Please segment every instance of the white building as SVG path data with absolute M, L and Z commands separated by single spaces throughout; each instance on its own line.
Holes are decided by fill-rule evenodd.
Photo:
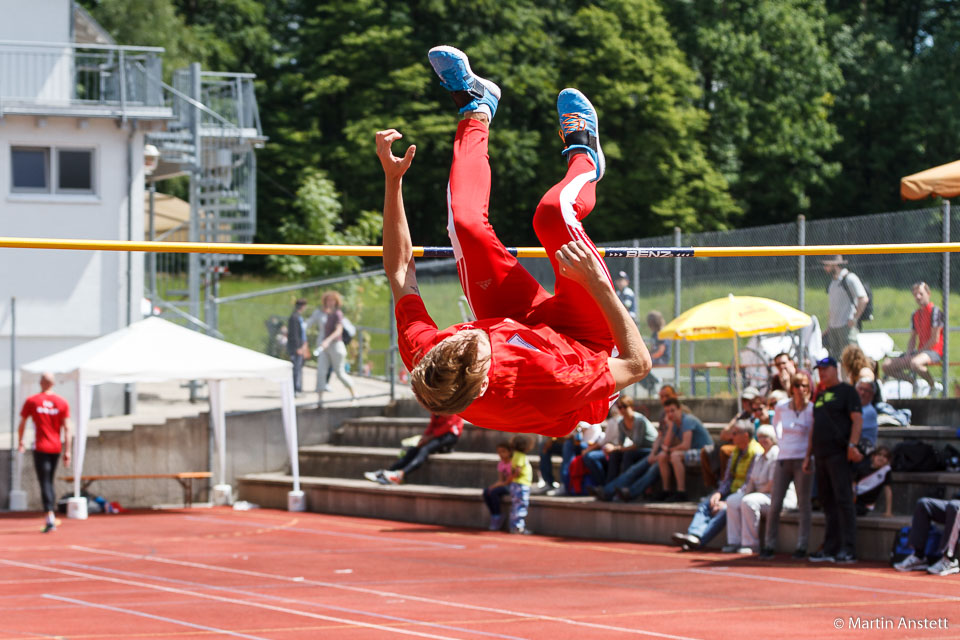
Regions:
M 117 47 L 97 24 L 70 0 L 32 0 L 28 2 L 3 2 L 3 18 L 0 22 L 0 236 L 113 240 L 144 239 L 144 135 L 173 117 L 173 109 L 165 103 L 161 84 L 161 48 Z M 11 299 L 15 297 L 16 366 L 114 331 L 139 319 L 144 280 L 143 255 L 114 252 L 24 250 L 0 249 L 0 424 L 6 424 L 10 409 Z M 94 415 L 117 413 L 124 401 L 119 389 L 106 389 L 94 401 Z

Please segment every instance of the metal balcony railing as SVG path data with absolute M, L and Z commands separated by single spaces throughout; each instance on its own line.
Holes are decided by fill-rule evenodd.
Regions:
M 0 41 L 0 113 L 15 112 L 36 114 L 76 112 L 94 116 L 132 115 L 136 114 L 169 117 L 170 109 L 162 87 L 162 48 L 88 44 Z
M 257 136 L 263 134 L 254 89 L 255 74 L 217 72 L 203 71 L 201 75 L 201 94 L 199 101 L 210 110 L 202 113 L 201 127 L 223 128 L 226 124 L 246 131 L 255 131 Z M 174 72 L 173 87 L 176 91 L 185 94 L 190 94 L 190 76 L 189 69 L 181 69 Z M 192 110 L 186 109 L 189 105 L 175 101 L 174 108 L 177 118 L 185 123 L 189 120 Z

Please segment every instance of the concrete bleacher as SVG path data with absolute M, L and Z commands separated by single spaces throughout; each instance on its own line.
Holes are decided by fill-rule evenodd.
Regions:
M 311 511 L 483 529 L 489 518 L 481 496 L 482 488 L 496 480 L 496 443 L 513 435 L 467 425 L 454 453 L 436 454 L 402 486 L 383 486 L 363 480 L 363 472 L 386 467 L 399 455 L 401 439 L 421 434 L 428 421 L 415 404 L 402 404 L 385 412 L 393 415 L 346 420 L 330 434 L 329 443 L 302 447 L 300 453 L 301 484 Z M 528 526 L 537 533 L 584 538 L 657 543 L 669 543 L 672 532 L 685 530 L 696 507 L 696 502 L 674 504 L 599 502 L 590 497 L 555 497 L 532 495 Z M 951 494 L 960 488 L 960 473 L 897 473 L 893 474 L 894 518 L 872 515 L 858 518 L 858 554 L 864 559 L 885 561 L 896 531 L 909 522 L 915 500 L 922 495 Z M 237 481 L 240 498 L 264 506 L 284 508 L 292 480 L 287 471 L 248 474 Z M 948 426 L 881 428 L 881 442 L 890 446 L 908 437 L 919 437 L 939 447 L 949 441 L 956 442 L 956 429 Z M 719 418 L 731 415 L 733 400 L 708 399 L 687 401 L 705 419 L 710 432 L 717 433 L 725 422 Z M 780 552 L 791 552 L 796 541 L 797 515 L 790 512 L 783 514 L 779 545 Z M 687 487 L 694 496 L 704 493 L 698 468 L 690 468 Z M 817 545 L 822 538 L 823 514 L 814 512 L 812 542 Z M 538 447 L 530 454 L 535 473 L 539 464 Z M 554 458 L 555 476 L 559 478 L 559 456 Z M 711 546 L 720 547 L 726 540 L 721 535 Z

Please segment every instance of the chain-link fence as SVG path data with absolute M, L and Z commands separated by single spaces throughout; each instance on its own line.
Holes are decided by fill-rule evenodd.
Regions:
M 651 310 L 659 310 L 667 321 L 695 305 L 731 294 L 770 298 L 801 309 L 817 317 L 822 328 L 827 326 L 828 311 L 827 286 L 830 280 L 818 256 L 799 257 L 749 257 L 650 259 L 611 258 L 606 261 L 611 273 L 625 272 L 636 294 L 638 323 L 646 337 L 651 336 L 645 318 Z M 282 331 L 296 298 L 309 300 L 308 316 L 326 289 L 335 289 L 345 296 L 345 313 L 361 330 L 348 348 L 352 373 L 406 381 L 401 362 L 391 357 L 395 343 L 389 288 L 381 272 L 375 271 L 218 298 L 219 329 L 228 340 L 284 358 Z M 671 235 L 603 244 L 621 246 L 654 247 L 689 246 L 695 247 L 921 243 L 944 241 L 943 208 L 925 209 L 828 220 L 804 221 L 729 231 Z M 874 358 L 905 349 L 910 332 L 910 316 L 918 308 L 911 293 L 911 284 L 922 280 L 930 285 L 933 303 L 942 308 L 946 261 L 942 254 L 889 254 L 849 256 L 847 267 L 871 287 L 874 317 L 862 326 Z M 733 343 L 720 340 L 673 344 L 671 364 L 655 369 L 655 376 L 690 395 L 732 394 Z M 418 261 L 418 282 L 427 307 L 440 327 L 463 321 L 468 313 L 452 260 Z M 762 382 L 777 346 L 788 342 L 755 339 L 740 342 L 740 356 L 749 381 Z M 520 261 L 549 292 L 553 290 L 554 276 L 548 260 L 524 258 Z M 929 393 L 940 393 L 939 383 L 948 388 L 949 377 L 938 367 L 932 370 L 939 385 Z M 949 259 L 956 281 L 957 257 Z M 958 349 L 947 339 L 947 354 Z M 311 345 L 315 343 L 315 327 L 310 330 Z M 643 395 L 646 391 L 639 387 L 633 392 Z M 958 352 L 949 361 L 960 361 Z M 956 226 L 958 213 L 950 217 Z

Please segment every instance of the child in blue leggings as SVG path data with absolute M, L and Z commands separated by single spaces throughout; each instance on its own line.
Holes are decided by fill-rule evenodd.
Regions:
M 500 502 L 503 495 L 509 492 L 511 499 L 511 507 L 509 521 L 510 533 L 529 534 L 525 521 L 528 512 L 530 491 L 533 476 L 532 467 L 526 455 L 532 444 L 532 439 L 521 434 L 513 437 L 509 443 L 501 443 L 496 446 L 500 460 L 498 467 L 499 481 L 483 490 L 484 499 L 491 513 L 490 530 L 498 530 L 502 525 L 503 519 Z

